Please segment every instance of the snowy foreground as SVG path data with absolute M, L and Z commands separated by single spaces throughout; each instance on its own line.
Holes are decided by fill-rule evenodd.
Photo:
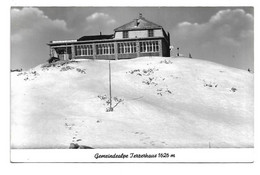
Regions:
M 42 65 L 28 71 L 11 73 L 11 148 L 69 148 L 71 143 L 76 143 L 94 148 L 200 148 L 253 147 L 253 74 L 245 71 L 202 60 L 182 58 L 143 57 L 138 59 L 111 61 L 112 73 L 112 91 L 114 112 L 106 112 L 109 106 L 108 61 L 102 60 L 97 61 L 89 60 L 68 63 L 56 64 L 50 67 Z

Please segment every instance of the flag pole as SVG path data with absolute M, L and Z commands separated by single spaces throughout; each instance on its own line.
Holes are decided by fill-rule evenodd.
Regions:
M 112 104 L 112 99 L 111 86 L 111 70 L 110 59 L 109 62 L 109 92 L 110 100 L 110 104 L 109 111 L 113 111 Z

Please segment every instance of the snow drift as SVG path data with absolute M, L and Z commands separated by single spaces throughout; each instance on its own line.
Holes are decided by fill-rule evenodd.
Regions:
M 253 147 L 253 74 L 246 71 L 233 68 L 214 63 L 196 59 L 155 57 L 144 57 L 129 60 L 111 61 L 112 73 L 112 92 L 114 112 L 106 112 L 109 105 L 108 76 L 108 61 L 102 60 L 95 61 L 91 60 L 67 62 L 62 62 L 50 65 L 40 65 L 26 72 L 11 72 L 11 148 L 69 148 L 71 143 L 96 148 L 179 148 L 238 147 Z

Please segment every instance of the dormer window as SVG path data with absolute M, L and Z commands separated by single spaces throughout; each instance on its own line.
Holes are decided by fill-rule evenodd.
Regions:
M 128 38 L 128 31 L 123 31 L 123 38 Z
M 154 37 L 154 33 L 153 29 L 149 29 L 148 32 L 148 37 Z

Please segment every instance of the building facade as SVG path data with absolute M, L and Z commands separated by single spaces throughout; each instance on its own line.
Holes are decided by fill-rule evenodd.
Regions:
M 50 46 L 50 57 L 57 57 L 61 60 L 82 59 L 103 59 L 112 60 L 123 59 L 127 59 L 145 56 L 159 56 L 170 57 L 170 34 L 165 32 L 162 26 L 156 24 L 147 20 L 140 13 L 138 18 L 115 29 L 114 30 L 114 34 L 108 35 L 102 35 L 100 32 L 100 35 L 84 36 L 76 40 L 51 41 L 48 45 Z

